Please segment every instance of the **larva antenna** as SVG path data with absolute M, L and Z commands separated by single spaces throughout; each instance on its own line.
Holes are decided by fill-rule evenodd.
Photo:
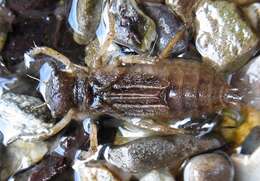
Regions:
M 40 79 L 28 74 L 25 75 L 32 79 L 42 83 L 46 85 L 49 84 L 47 82 L 40 80 Z
M 41 108 L 48 105 L 46 102 L 37 106 L 32 107 L 31 110 L 32 111 L 36 110 L 37 109 Z
M 41 82 L 41 80 L 35 77 L 28 74 L 25 75 L 28 76 L 30 78 L 39 82 Z
M 33 41 L 33 44 L 35 48 L 39 47 L 37 46 L 35 41 Z

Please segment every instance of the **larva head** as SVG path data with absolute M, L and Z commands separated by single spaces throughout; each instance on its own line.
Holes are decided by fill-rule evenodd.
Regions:
M 55 117 L 62 116 L 66 114 L 70 108 L 74 107 L 73 94 L 73 90 L 75 79 L 75 78 L 68 73 L 64 72 L 58 70 L 56 65 L 52 63 L 48 62 L 48 63 L 43 64 L 40 69 L 40 77 L 39 90 L 48 106 L 54 118 Z

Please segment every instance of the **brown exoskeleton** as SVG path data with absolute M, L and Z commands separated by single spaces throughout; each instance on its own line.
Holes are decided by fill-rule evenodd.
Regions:
M 188 117 L 198 117 L 204 114 L 218 111 L 231 105 L 237 105 L 241 99 L 237 94 L 237 90 L 229 87 L 217 72 L 203 64 L 178 60 L 169 63 L 165 61 L 150 65 L 146 64 L 140 64 L 121 67 L 110 66 L 94 69 L 90 69 L 71 63 L 69 59 L 52 49 L 45 47 L 37 47 L 25 54 L 25 60 L 32 60 L 36 55 L 43 54 L 50 56 L 54 59 L 63 64 L 66 68 L 58 69 L 56 64 L 48 62 L 42 65 L 40 72 L 40 82 L 39 89 L 54 117 L 64 117 L 52 130 L 52 135 L 64 128 L 72 119 L 83 119 L 87 117 L 95 117 L 102 114 L 110 115 L 138 127 L 165 134 L 186 134 L 186 130 L 173 128 L 166 125 L 158 123 L 170 120 L 176 120 Z M 92 136 L 96 134 L 94 131 Z M 50 135 L 42 135 L 44 137 Z

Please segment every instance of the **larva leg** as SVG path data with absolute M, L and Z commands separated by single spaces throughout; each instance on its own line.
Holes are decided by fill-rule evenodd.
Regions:
M 154 120 L 150 119 L 132 118 L 126 118 L 125 121 L 137 127 L 148 130 L 155 132 L 158 132 L 156 133 L 165 135 L 178 134 L 191 134 L 191 133 L 183 129 L 179 129 L 170 127 L 167 125 L 160 124 L 155 122 Z
M 182 30 L 182 31 L 177 32 L 175 36 L 169 41 L 167 45 L 164 49 L 160 54 L 158 57 L 159 60 L 167 60 L 168 56 L 169 58 L 170 53 L 172 50 L 181 39 L 183 36 L 185 32 L 185 31 Z
M 131 64 L 155 64 L 158 60 L 157 58 L 153 57 L 147 57 L 136 55 L 126 55 L 128 56 L 123 56 L 118 58 L 118 64 L 122 65 Z
M 47 47 L 34 47 L 34 48 L 24 54 L 24 58 L 26 66 L 29 67 L 30 67 L 30 64 L 36 61 L 35 58 L 37 55 L 41 55 L 42 54 L 50 57 L 54 59 L 55 59 L 55 61 L 59 62 L 67 67 L 64 69 L 67 71 L 65 72 L 70 72 L 72 73 L 77 71 L 78 70 L 83 70 L 87 72 L 88 71 L 87 67 L 80 66 L 72 63 L 67 57 L 55 50 L 51 48 Z
M 85 162 L 97 160 L 99 153 L 99 151 L 101 147 L 98 147 L 98 138 L 97 133 L 98 135 L 98 130 L 97 126 L 95 122 L 95 119 L 91 118 L 88 117 L 87 122 L 89 131 L 89 140 L 90 144 L 89 146 L 89 150 L 85 152 L 81 152 L 80 158 L 85 158 L 83 159 L 84 161 L 82 162 Z
M 98 131 L 97 126 L 94 121 L 91 121 L 90 126 L 90 137 L 89 135 L 90 139 L 90 146 L 89 151 L 93 153 L 95 153 L 97 150 L 98 144 L 98 140 L 97 135 Z
M 26 140 L 45 140 L 55 135 L 65 128 L 71 121 L 75 116 L 76 115 L 76 111 L 74 109 L 70 109 L 66 115 L 56 124 L 48 130 L 48 132 L 37 134 L 39 135 L 30 135 L 22 136 L 21 139 Z

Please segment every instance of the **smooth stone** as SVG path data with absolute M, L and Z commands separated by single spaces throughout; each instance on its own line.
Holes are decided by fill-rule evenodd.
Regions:
M 260 145 L 260 126 L 256 126 L 258 127 L 253 128 L 250 133 L 246 138 L 242 145 L 242 148 L 241 153 L 244 154 L 252 154 Z
M 4 137 L 3 143 L 6 145 L 13 141 L 17 139 L 30 139 L 37 138 L 37 135 L 49 132 L 49 129 L 54 125 L 49 121 L 53 121 L 47 107 L 45 106 L 34 109 L 38 106 L 44 103 L 38 98 L 33 97 L 24 95 L 20 95 L 12 93 L 6 93 L 1 96 L 0 101 L 0 131 L 3 133 Z
M 237 154 L 233 154 L 231 157 L 235 167 L 235 180 L 238 181 L 259 181 L 260 179 L 260 148 L 258 148 L 253 154 L 249 155 Z
M 193 27 L 194 23 L 194 11 L 195 11 L 197 6 L 201 0 L 165 0 L 166 5 L 168 5 L 186 24 L 186 25 L 191 26 Z
M 239 5 L 245 5 L 253 3 L 259 1 L 257 0 L 228 0 L 235 3 Z
M 242 8 L 243 11 L 245 15 L 253 27 L 256 31 L 257 32 L 259 32 L 260 30 L 260 3 L 258 2 L 259 3 L 254 3 Z
M 0 180 L 7 180 L 7 178 L 19 171 L 26 169 L 40 161 L 48 151 L 47 143 L 45 142 L 26 142 L 19 140 L 16 141 L 7 146 L 5 151 L 0 153 L 4 163 L 0 171 Z
M 95 33 L 99 23 L 102 6 L 102 1 L 100 0 L 94 0 L 96 1 L 88 0 L 73 0 L 68 18 L 68 22 L 70 26 L 73 30 L 73 36 L 75 41 L 79 44 L 83 44 L 87 45 L 89 42 L 95 38 Z
M 196 47 L 206 62 L 214 66 L 217 70 L 229 73 L 237 70 L 246 63 L 255 52 L 256 51 L 259 40 L 255 33 L 251 29 L 245 21 L 241 17 L 235 4 L 230 2 L 224 1 L 202 1 L 199 5 L 196 11 Z
M 143 181 L 175 181 L 174 177 L 170 174 L 168 170 L 164 169 L 160 169 L 162 170 L 153 170 L 146 174 L 141 178 L 138 180 Z
M 137 53 L 142 54 L 150 53 L 152 50 L 157 37 L 156 28 L 154 21 L 145 14 L 143 12 L 138 6 L 135 0 L 111 0 L 110 2 L 106 1 L 103 5 L 103 9 L 99 26 L 96 32 L 97 37 L 101 46 L 103 46 L 104 43 L 108 38 L 111 33 L 110 29 L 114 29 L 114 33 L 113 42 L 126 47 L 132 49 Z
M 147 172 L 153 170 L 167 167 L 174 171 L 178 170 L 184 161 L 192 156 L 209 150 L 216 149 L 220 148 L 224 144 L 222 140 L 216 137 L 212 136 L 207 136 L 199 138 L 195 137 L 191 135 L 183 135 L 179 135 L 169 136 L 152 136 L 144 138 L 137 139 L 128 143 L 120 145 L 111 145 L 106 147 L 103 155 L 106 161 L 111 164 L 128 172 L 137 173 Z
M 249 63 L 240 70 L 239 71 L 232 75 L 231 84 L 234 87 L 238 88 L 240 92 L 241 96 L 243 96 L 243 101 L 245 104 L 250 106 L 258 110 L 260 110 L 260 56 L 258 56 L 250 61 Z
M 170 8 L 164 5 L 156 3 L 146 3 L 144 6 L 144 10 L 149 17 L 153 19 L 156 25 L 157 35 L 158 33 L 158 39 L 156 43 L 155 50 L 155 54 L 157 55 L 161 53 L 166 47 L 171 40 L 175 37 L 176 33 L 180 32 L 181 31 L 185 31 L 185 32 L 181 39 L 177 42 L 175 46 L 170 52 L 172 56 L 181 54 L 187 50 L 189 37 L 183 22 Z
M 186 166 L 184 170 L 184 181 L 233 181 L 235 172 L 234 173 L 234 168 L 232 164 L 227 155 L 218 153 L 212 153 L 208 154 L 204 154 L 196 156 L 191 159 Z

